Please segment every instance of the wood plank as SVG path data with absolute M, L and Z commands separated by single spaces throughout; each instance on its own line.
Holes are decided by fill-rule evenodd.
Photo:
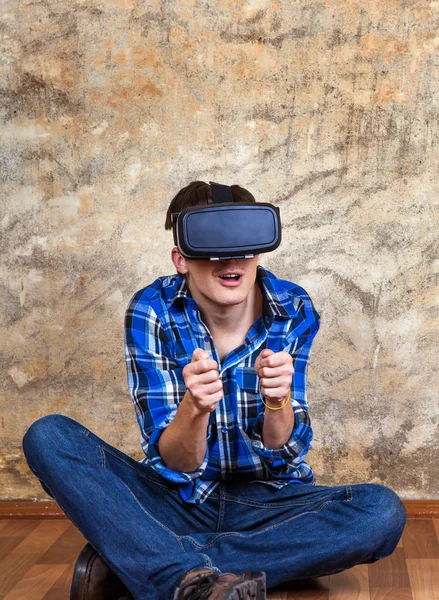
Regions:
M 306 578 L 285 582 L 271 589 L 269 593 L 267 593 L 267 600 L 329 600 L 329 577 L 326 576 L 318 578 Z
M 69 569 L 69 564 L 46 565 L 34 564 L 29 570 L 11 590 L 4 598 L 4 600 L 41 600 L 65 571 Z
M 81 551 L 87 543 L 87 541 L 79 530 L 69 521 L 69 525 L 59 538 L 55 541 L 39 559 L 37 564 L 69 564 L 76 561 Z
M 407 521 L 403 534 L 403 543 L 406 559 L 429 558 L 434 559 L 439 558 L 439 543 L 435 528 L 431 519 L 424 519 L 422 520 L 411 520 Z
M 0 564 L 0 598 L 4 598 L 5 595 L 14 588 L 14 587 L 36 562 L 41 554 L 37 553 L 32 553 L 26 554 L 20 553 L 16 554 L 10 553 Z
M 360 564 L 341 572 L 329 576 L 330 580 L 330 585 L 329 600 L 370 600 L 369 587 L 368 564 Z
M 37 552 L 41 553 L 46 552 L 59 537 L 69 528 L 69 521 L 62 521 L 48 520 L 40 522 L 38 526 L 14 549 L 13 554 L 24 553 L 33 553 Z
M 439 560 L 435 559 L 412 559 L 407 559 L 407 564 L 413 596 L 413 600 L 439 600 Z
M 410 580 L 408 574 L 404 549 L 397 547 L 391 555 L 368 565 L 369 579 L 369 589 L 376 588 L 406 588 L 410 589 Z
M 41 519 L 29 520 L 15 519 L 5 520 L 6 525 L 0 530 L 0 537 L 6 537 L 17 536 L 21 537 L 26 536 L 30 533 L 41 524 Z
M 0 519 L 0 534 L 1 536 L 1 531 L 9 522 L 9 520 L 7 519 Z
M 7 557 L 25 538 L 25 537 L 14 536 L 8 537 L 3 536 L 1 539 L 0 550 L 0 562 Z
M 7 557 L 0 561 L 0 571 L 1 575 L 0 584 L 0 597 L 2 597 L 12 590 L 30 569 L 66 529 L 69 525 L 69 521 L 46 520 L 39 523 L 37 527 L 32 530 L 30 534 L 21 541 Z
M 370 592 L 370 600 L 414 600 L 412 593 L 410 588 L 373 588 Z M 424 599 L 427 600 L 427 598 Z
M 70 600 L 70 590 L 74 572 L 75 563 L 71 563 L 68 569 L 66 569 L 55 583 L 53 587 L 45 594 L 42 600 Z

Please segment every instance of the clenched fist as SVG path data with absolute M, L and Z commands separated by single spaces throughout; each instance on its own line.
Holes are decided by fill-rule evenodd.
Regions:
M 267 400 L 280 403 L 286 399 L 292 383 L 292 378 L 294 371 L 292 356 L 284 351 L 274 353 L 271 349 L 264 349 L 258 356 L 255 362 L 254 368 L 260 380 L 261 386 L 261 391 Z
M 186 387 L 190 394 L 190 398 L 194 404 L 201 413 L 213 412 L 216 406 L 223 396 L 223 385 L 219 376 L 218 363 L 214 360 L 209 358 L 209 354 L 200 348 L 196 348 L 192 356 L 192 360 L 184 367 L 182 371 Z

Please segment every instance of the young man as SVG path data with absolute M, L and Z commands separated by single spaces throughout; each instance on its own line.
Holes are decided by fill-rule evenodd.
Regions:
M 125 345 L 129 389 L 134 403 L 145 459 L 135 461 L 71 418 L 52 414 L 35 421 L 24 437 L 23 446 L 30 468 L 137 600 L 266 599 L 266 589 L 287 580 L 323 576 L 391 555 L 400 538 L 407 518 L 401 499 L 388 487 L 376 484 L 317 486 L 311 467 L 304 461 L 313 438 L 306 394 L 306 372 L 311 345 L 319 327 L 319 317 L 307 293 L 299 285 L 280 279 L 259 264 L 259 257 L 222 260 L 188 259 L 174 246 L 171 255 L 177 274 L 161 277 L 132 296 L 125 317 Z M 211 187 L 203 182 L 193 182 L 176 194 L 168 210 L 165 228 L 172 228 L 171 215 L 190 206 L 204 205 L 211 201 Z M 255 202 L 253 196 L 243 188 L 231 186 L 235 202 Z

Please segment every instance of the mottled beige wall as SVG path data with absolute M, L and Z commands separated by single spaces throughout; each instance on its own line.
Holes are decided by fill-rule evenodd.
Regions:
M 138 428 L 127 387 L 123 348 L 123 315 L 131 294 L 160 276 L 174 272 L 170 257 L 172 234 L 163 228 L 167 205 L 177 190 L 196 178 L 246 186 L 261 200 L 279 205 L 284 225 L 283 245 L 275 252 L 261 257 L 261 263 L 281 277 L 295 281 L 309 292 L 323 320 L 310 357 L 308 398 L 315 438 L 308 457 L 321 485 L 375 481 L 389 485 L 405 499 L 438 498 L 438 210 L 439 2 L 324 0 L 275 1 L 115 0 L 5 0 L 1 6 L 1 277 L 1 499 L 48 498 L 24 461 L 20 443 L 29 424 L 45 414 L 59 412 L 77 419 L 106 440 L 137 459 L 141 458 Z

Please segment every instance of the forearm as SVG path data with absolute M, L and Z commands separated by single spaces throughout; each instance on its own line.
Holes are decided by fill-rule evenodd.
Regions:
M 273 449 L 282 447 L 287 442 L 291 436 L 294 425 L 295 419 L 292 402 L 288 402 L 286 406 L 278 410 L 270 410 L 269 408 L 265 408 L 263 428 L 262 432 L 263 444 L 268 449 Z
M 205 457 L 207 440 L 207 429 L 210 412 L 202 413 L 190 402 L 190 392 L 186 391 L 173 420 L 163 432 L 159 439 L 159 451 L 163 462 L 169 469 L 180 472 L 191 472 L 196 470 L 202 463 Z

